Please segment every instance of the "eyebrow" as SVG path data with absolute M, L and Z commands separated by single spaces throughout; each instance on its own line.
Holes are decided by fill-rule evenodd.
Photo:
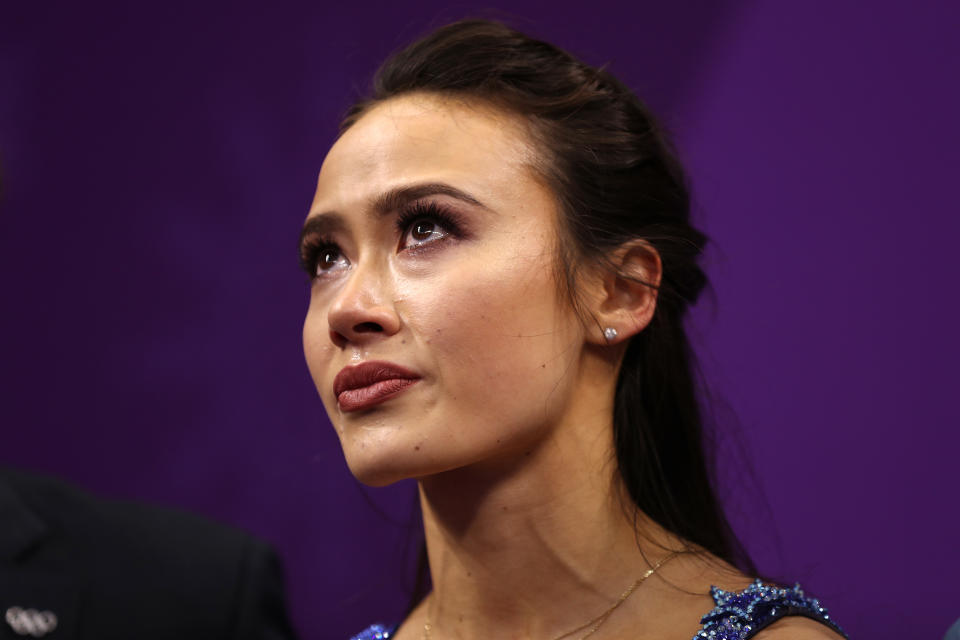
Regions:
M 468 193 L 448 184 L 440 182 L 420 183 L 398 187 L 376 196 L 370 202 L 370 208 L 377 216 L 384 216 L 394 211 L 401 209 L 411 202 L 430 195 L 444 195 L 483 209 L 490 210 L 487 206 Z M 323 235 L 334 231 L 341 230 L 346 226 L 344 217 L 336 211 L 328 211 L 308 217 L 300 234 L 299 245 L 302 246 L 304 238 L 313 235 Z
M 402 208 L 409 203 L 430 195 L 445 195 L 462 201 L 471 205 L 486 209 L 487 207 L 471 195 L 449 184 L 437 182 L 415 184 L 396 188 L 378 196 L 373 199 L 371 209 L 384 215 Z

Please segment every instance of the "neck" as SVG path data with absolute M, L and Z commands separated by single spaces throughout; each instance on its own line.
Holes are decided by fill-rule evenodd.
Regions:
M 534 451 L 524 451 L 492 464 L 463 468 L 422 479 L 420 493 L 434 591 L 426 605 L 434 639 L 495 637 L 500 638 L 554 638 L 583 624 L 607 610 L 645 571 L 669 553 L 663 547 L 678 541 L 639 535 L 618 477 L 612 449 L 611 426 L 582 422 L 553 431 L 564 435 L 563 440 L 548 438 Z M 643 598 L 642 592 L 630 596 L 633 600 Z

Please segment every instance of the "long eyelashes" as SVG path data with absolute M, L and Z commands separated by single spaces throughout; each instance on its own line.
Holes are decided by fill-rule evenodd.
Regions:
M 325 262 L 333 255 L 340 256 L 340 249 L 336 243 L 321 236 L 308 237 L 304 240 L 299 253 L 299 262 L 301 269 L 305 271 L 310 280 L 317 278 L 317 269 L 318 263 L 322 258 Z
M 319 259 L 323 256 L 324 252 L 331 251 L 339 253 L 339 248 L 336 243 L 323 236 L 314 235 L 305 237 L 300 245 L 298 255 L 300 268 L 306 273 L 310 280 L 314 279 L 317 274 L 317 264 Z
M 448 237 L 459 238 L 465 236 L 458 216 L 446 207 L 435 202 L 416 201 L 409 204 L 398 213 L 395 223 L 396 230 L 400 239 L 405 239 L 415 223 L 429 222 L 443 230 L 444 234 L 433 241 L 407 246 L 398 246 L 398 251 L 422 251 L 440 243 Z M 318 276 L 318 267 L 320 262 L 333 263 L 343 258 L 339 245 L 329 237 L 316 235 L 305 237 L 299 251 L 299 261 L 300 267 L 312 281 Z M 331 268 L 320 271 L 331 271 Z
M 461 225 L 453 212 L 435 202 L 416 201 L 401 210 L 396 220 L 396 228 L 401 237 L 405 237 L 407 232 L 413 227 L 413 223 L 421 221 L 428 221 L 440 227 L 449 235 L 455 237 L 462 237 Z

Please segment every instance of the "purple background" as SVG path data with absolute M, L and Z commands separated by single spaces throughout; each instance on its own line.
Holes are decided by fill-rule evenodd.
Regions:
M 8 2 L 0 18 L 0 151 L 5 189 L 0 208 L 2 427 L 0 462 L 53 473 L 100 493 L 180 506 L 246 528 L 275 543 L 285 560 L 293 619 L 305 638 L 344 638 L 375 619 L 393 620 L 402 608 L 401 570 L 414 487 L 362 490 L 349 475 L 303 362 L 299 332 L 309 292 L 295 262 L 295 240 L 339 116 L 386 53 L 428 28 L 487 5 L 424 3 L 414 10 L 397 3 L 289 3 L 282 9 L 232 3 Z M 765 573 L 799 580 L 822 597 L 855 637 L 939 637 L 960 614 L 957 496 L 958 407 L 957 194 L 960 98 L 960 6 L 954 2 L 699 2 L 590 4 L 590 10 L 522 0 L 497 15 L 617 72 L 649 102 L 675 133 L 697 193 L 698 218 L 717 243 L 708 257 L 718 302 L 698 309 L 692 329 L 713 388 L 721 398 L 719 422 L 736 427 L 755 474 L 725 445 L 724 494 L 737 527 Z

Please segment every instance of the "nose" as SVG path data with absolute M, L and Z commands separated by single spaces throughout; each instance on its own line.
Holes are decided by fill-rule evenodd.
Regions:
M 359 266 L 352 269 L 329 307 L 328 320 L 331 341 L 341 349 L 350 344 L 363 344 L 396 334 L 400 328 L 400 320 L 392 301 L 390 278 L 374 265 L 365 267 Z

